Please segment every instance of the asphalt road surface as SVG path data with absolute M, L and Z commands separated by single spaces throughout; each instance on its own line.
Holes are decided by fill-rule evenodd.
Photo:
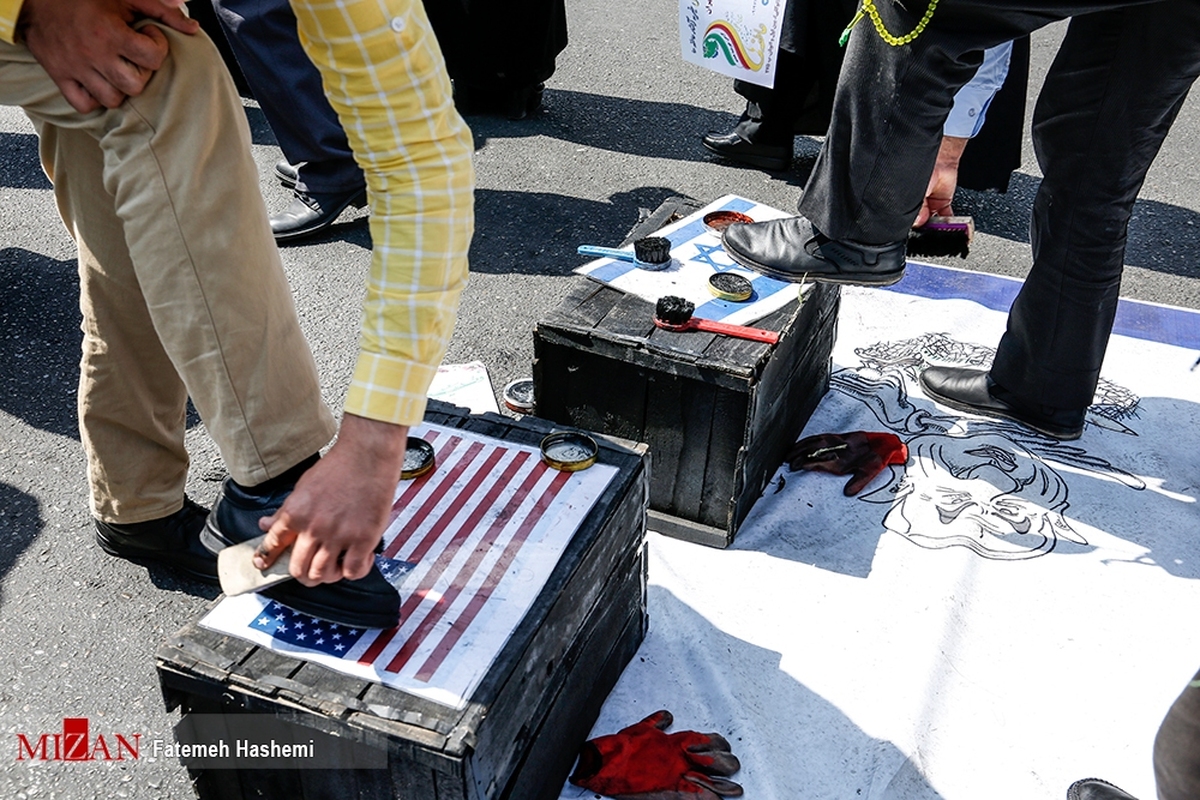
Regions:
M 168 737 L 175 718 L 164 711 L 152 657 L 161 640 L 197 616 L 216 593 L 170 574 L 109 558 L 94 545 L 75 410 L 80 335 L 74 248 L 56 214 L 48 183 L 39 168 L 33 129 L 17 109 L 0 110 L 0 798 L 185 798 L 193 796 L 185 771 L 173 759 L 78 764 L 17 762 L 17 734 L 61 731 L 63 717 L 90 717 L 96 732 L 141 733 L 144 741 Z M 478 153 L 477 232 L 472 251 L 473 273 L 446 363 L 482 360 L 496 387 L 530 372 L 533 325 L 568 291 L 578 243 L 617 244 L 647 211 L 676 194 L 706 202 L 730 191 L 785 209 L 793 208 L 820 141 L 798 137 L 796 162 L 788 174 L 770 174 L 723 165 L 699 146 L 703 131 L 730 128 L 741 106 L 728 80 L 680 61 L 675 4 L 568 0 L 571 43 L 560 58 L 540 115 L 521 121 L 470 117 Z M 1131 224 L 1124 293 L 1131 297 L 1200 309 L 1200 159 L 1196 155 L 1200 107 L 1187 103 L 1146 183 Z M 371 246 L 364 221 L 350 216 L 321 241 L 285 249 L 284 259 L 306 330 L 318 359 L 328 402 L 339 408 L 355 357 L 362 288 Z M 980 235 L 965 267 L 1019 277 L 1029 268 L 1028 216 L 1039 173 L 1027 143 L 1023 167 L 1008 195 L 961 193 L 956 209 L 974 215 Z M 202 425 L 196 420 L 187 435 L 193 461 L 188 491 L 199 501 L 211 502 L 224 469 Z M 270 175 L 279 152 L 258 108 L 247 103 L 264 193 L 273 211 L 288 199 Z M 1034 36 L 1032 99 L 1063 32 L 1060 25 Z

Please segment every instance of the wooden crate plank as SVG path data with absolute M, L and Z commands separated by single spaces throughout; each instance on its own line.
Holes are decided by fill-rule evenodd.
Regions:
M 741 481 L 736 473 L 737 460 L 742 444 L 746 437 L 748 405 L 750 398 L 747 393 L 735 393 L 725 389 L 716 389 L 714 400 L 713 423 L 708 444 L 708 454 L 703 481 L 703 489 L 697 521 L 717 527 L 729 528 L 732 509 L 741 489 Z
M 269 695 L 278 691 L 278 686 L 265 684 L 261 680 L 266 677 L 278 677 L 289 678 L 299 670 L 303 663 L 297 659 L 263 648 L 256 648 L 231 674 L 231 680 L 244 684 L 264 694 Z
M 662 374 L 652 374 L 647 377 L 647 401 L 644 441 L 653 442 L 650 488 L 651 497 L 659 499 L 666 512 L 673 512 L 673 493 L 681 458 L 685 445 L 684 431 L 679 424 L 679 409 L 683 406 L 685 381 L 677 376 Z
M 379 684 L 370 684 L 362 695 L 361 700 L 371 713 L 384 718 L 431 731 L 444 739 L 460 721 L 462 712 L 442 704 Z
M 716 402 L 716 388 L 708 384 L 690 381 L 683 389 L 683 400 L 680 406 L 680 421 L 682 428 L 684 445 L 681 451 L 670 503 L 663 503 L 664 498 L 651 497 L 651 506 L 657 510 L 666 510 L 689 519 L 699 519 L 704 480 L 708 457 L 708 448 Z

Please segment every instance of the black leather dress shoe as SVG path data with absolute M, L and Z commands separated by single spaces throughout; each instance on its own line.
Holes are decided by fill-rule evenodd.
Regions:
M 1075 782 L 1068 788 L 1067 800 L 1137 800 L 1131 795 L 1105 781 L 1093 777 Z
M 178 570 L 197 580 L 211 584 L 218 583 L 216 558 L 199 540 L 209 511 L 186 496 L 181 510 L 169 516 L 139 523 L 117 524 L 96 520 L 96 541 L 100 548 L 111 555 L 140 563 L 158 563 Z
M 1061 440 L 1074 440 L 1081 436 L 1085 421 L 1086 409 L 1058 409 L 1044 406 L 1032 407 L 1021 403 L 1009 392 L 992 381 L 987 371 L 975 368 L 930 366 L 920 374 L 920 383 L 927 396 L 947 406 L 961 411 L 1016 421 L 1051 437 Z
M 734 162 L 769 171 L 783 171 L 791 166 L 793 151 L 790 141 L 787 145 L 774 145 L 754 143 L 744 138 L 736 132 L 724 134 L 711 132 L 702 137 L 702 144 L 708 150 Z
M 321 619 L 355 628 L 394 628 L 400 623 L 400 598 L 395 588 L 384 578 L 377 565 L 373 564 L 369 573 L 364 578 L 308 587 L 296 581 L 288 581 L 262 590 L 261 594 L 295 610 Z M 210 514 L 202 536 L 205 546 L 215 553 L 227 546 L 255 538 L 263 533 L 258 526 L 259 519 L 278 510 L 294 488 L 294 483 L 263 493 L 245 489 L 227 478 Z
M 299 179 L 298 167 L 290 163 L 285 159 L 279 159 L 274 166 L 274 172 L 281 185 L 285 188 L 290 189 L 294 189 Z
M 492 115 L 503 116 L 513 120 L 522 120 L 537 113 L 542 108 L 545 86 L 543 82 L 516 87 L 510 85 L 485 87 L 472 85 L 456 79 L 453 83 L 453 96 L 456 108 L 462 115 Z
M 362 188 L 345 193 L 309 193 L 293 190 L 293 200 L 285 210 L 270 217 L 270 224 L 275 240 L 281 242 L 294 240 L 313 235 L 330 226 L 341 214 L 348 207 L 362 208 L 366 203 L 366 189 Z
M 789 282 L 814 281 L 843 284 L 872 285 L 890 285 L 903 278 L 906 262 L 906 244 L 905 240 L 885 245 L 869 245 L 846 241 L 835 241 L 817 231 L 805 217 L 798 216 L 764 222 L 731 225 L 725 231 L 722 241 L 725 250 L 734 261 L 752 270 Z

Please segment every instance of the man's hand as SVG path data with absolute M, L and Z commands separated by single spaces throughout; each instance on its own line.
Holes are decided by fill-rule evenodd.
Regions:
M 365 577 L 374 562 L 374 549 L 382 537 L 402 469 L 409 428 L 345 414 L 337 440 L 326 456 L 304 474 L 278 513 L 260 520 L 260 528 L 269 534 L 253 558 L 256 568 L 265 569 L 289 546 L 293 546 L 289 573 L 306 586 Z
M 931 216 L 954 216 L 951 205 L 956 188 L 959 163 L 969 139 L 957 137 L 944 136 L 939 151 L 933 172 L 928 185 L 924 202 L 913 224 L 914 228 L 924 225 Z
M 162 64 L 168 50 L 168 44 L 163 32 L 151 24 L 135 31 L 131 25 L 138 19 L 153 19 L 185 34 L 195 34 L 200 26 L 183 13 L 184 0 L 24 0 L 18 22 L 18 35 L 54 81 L 69 103 L 79 112 L 86 113 L 101 107 L 116 108 L 126 97 L 140 94 L 152 75 Z

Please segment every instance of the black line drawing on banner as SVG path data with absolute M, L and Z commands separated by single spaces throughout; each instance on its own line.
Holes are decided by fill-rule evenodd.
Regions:
M 1069 505 L 1068 483 L 1053 464 L 1118 481 L 1131 489 L 1144 490 L 1143 480 L 1074 445 L 1065 444 L 1013 422 L 980 418 L 967 421 L 956 415 L 914 406 L 909 400 L 907 386 L 927 364 L 988 367 L 995 350 L 961 342 L 939 332 L 907 340 L 880 343 L 854 351 L 863 360 L 863 369 L 840 369 L 831 376 L 831 388 L 863 402 L 886 427 L 906 441 L 910 455 L 904 470 L 893 469 L 887 485 L 859 497 L 862 501 L 889 505 L 882 525 L 924 549 L 939 549 L 962 546 L 990 560 L 1025 560 L 1051 553 L 1061 540 L 1087 546 L 1087 540 L 1064 517 Z M 1125 423 L 1135 418 L 1139 398 L 1124 387 L 1102 379 L 1097 402 L 1089 411 L 1088 422 L 1129 435 L 1138 435 Z

